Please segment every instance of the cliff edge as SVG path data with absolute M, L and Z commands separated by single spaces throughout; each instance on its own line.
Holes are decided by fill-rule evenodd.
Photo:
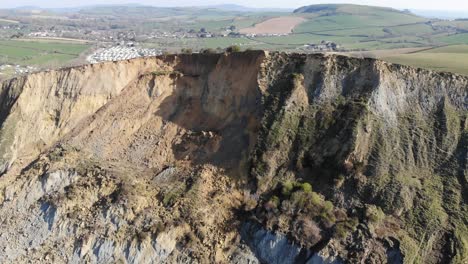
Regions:
M 247 263 L 465 263 L 468 259 L 467 165 L 468 113 L 468 77 L 419 69 L 372 60 L 330 55 L 289 54 L 248 51 L 243 53 L 171 55 L 92 65 L 37 73 L 3 82 L 0 87 L 0 204 L 0 262 L 92 263 Z

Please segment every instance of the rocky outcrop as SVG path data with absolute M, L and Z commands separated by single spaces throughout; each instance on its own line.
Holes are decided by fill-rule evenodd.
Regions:
M 431 263 L 462 262 L 467 256 L 466 194 L 467 190 L 467 77 L 423 70 L 371 60 L 354 59 L 338 56 L 287 54 L 250 51 L 242 53 L 175 55 L 99 64 L 34 74 L 2 83 L 0 95 L 0 152 L 3 172 L 0 178 L 0 262 L 60 262 L 189 263 L 199 262 L 272 263 L 408 262 Z

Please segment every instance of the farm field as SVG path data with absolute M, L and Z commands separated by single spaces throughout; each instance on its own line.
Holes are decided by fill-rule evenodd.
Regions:
M 439 43 L 450 44 L 468 44 L 468 33 L 463 33 L 459 34 L 441 35 L 434 37 L 434 40 Z
M 14 40 L 0 40 L 0 59 L 2 63 L 35 66 L 42 66 L 49 63 L 62 64 L 79 57 L 80 54 L 90 47 L 89 45 L 76 43 L 53 42 L 49 41 Z
M 381 57 L 383 60 L 395 63 L 417 67 L 431 69 L 439 71 L 451 72 L 468 75 L 468 45 L 454 45 L 452 46 L 448 46 L 426 50 L 418 52 L 406 54 L 401 54 Z
M 382 58 L 393 62 L 440 70 L 466 73 L 466 46 L 468 42 L 468 19 L 449 20 L 426 18 L 415 15 L 407 11 L 379 7 L 341 4 L 307 6 L 293 10 L 257 10 L 229 7 L 169 8 L 145 6 L 110 6 L 88 7 L 69 13 L 57 13 L 53 10 L 34 11 L 30 14 L 5 11 L 0 11 L 0 63 L 29 66 L 62 65 L 77 58 L 92 46 L 98 47 L 117 46 L 130 43 L 137 47 L 158 49 L 159 51 L 172 53 L 187 49 L 197 52 L 208 48 L 220 51 L 230 46 L 237 45 L 242 49 L 261 49 L 290 52 L 338 52 L 353 56 Z M 334 44 L 336 48 L 331 50 L 323 49 L 315 49 L 321 42 Z M 254 34 L 278 34 L 273 36 L 251 36 L 247 33 Z M 54 32 L 42 32 L 49 30 Z
M 306 19 L 301 17 L 288 16 L 282 17 L 272 18 L 257 24 L 252 27 L 245 28 L 240 30 L 240 33 L 247 34 L 286 34 L 291 33 L 296 26 L 306 21 Z
M 420 47 L 416 48 L 412 48 L 390 49 L 377 50 L 367 51 L 355 52 L 351 52 L 341 53 L 348 56 L 357 57 L 376 58 L 380 58 L 393 56 L 405 54 L 414 53 L 422 51 L 433 48 L 431 47 Z

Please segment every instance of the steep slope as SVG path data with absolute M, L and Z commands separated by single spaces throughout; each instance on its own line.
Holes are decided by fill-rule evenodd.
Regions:
M 8 167 L 13 160 L 21 160 L 26 155 L 34 156 L 56 141 L 71 130 L 82 119 L 92 114 L 112 98 L 121 92 L 123 88 L 141 74 L 154 68 L 156 61 L 142 60 L 134 60 L 129 62 L 101 64 L 35 74 L 4 82 L 1 87 L 0 116 L 2 122 L 0 148 L 0 156 L 2 167 Z
M 389 64 L 374 60 L 361 60 L 337 56 L 285 54 L 252 51 L 243 53 L 166 56 L 88 66 L 36 74 L 2 83 L 0 141 L 5 168 L 0 180 L 0 262 L 127 262 L 132 263 L 173 262 L 291 263 L 352 262 L 460 263 L 467 258 L 467 107 L 468 78 Z

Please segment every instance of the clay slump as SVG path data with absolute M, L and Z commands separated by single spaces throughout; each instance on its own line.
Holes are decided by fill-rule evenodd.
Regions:
M 331 263 L 367 261 L 371 263 L 458 263 L 467 257 L 466 197 L 467 191 L 467 96 L 468 78 L 459 75 L 432 72 L 368 59 L 359 59 L 330 55 L 304 55 L 249 51 L 244 53 L 173 55 L 91 65 L 34 74 L 3 82 L 0 91 L 0 153 L 2 173 L 0 179 L 0 262 L 92 263 L 214 263 Z M 309 183 L 319 202 L 333 204 L 330 223 L 313 218 L 320 241 L 307 241 L 294 223 L 306 221 L 301 209 L 293 216 L 283 207 L 291 201 L 279 191 L 288 182 Z M 357 224 L 338 235 L 337 229 L 355 219 Z M 278 205 L 272 210 L 272 196 L 277 196 Z

